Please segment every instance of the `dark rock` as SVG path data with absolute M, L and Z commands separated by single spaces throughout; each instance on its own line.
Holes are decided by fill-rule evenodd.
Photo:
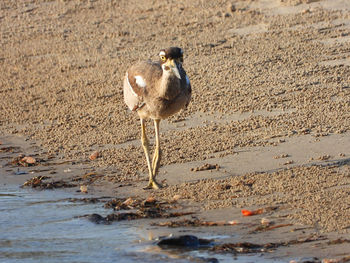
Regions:
M 102 216 L 98 214 L 92 214 L 87 216 L 88 220 L 94 223 L 98 224 L 102 223 L 106 223 L 106 219 Z
M 195 258 L 194 261 L 194 262 L 203 263 L 219 263 L 219 260 L 216 258 L 210 257 L 212 258 L 197 257 L 199 258 Z
M 295 260 L 295 262 L 300 263 L 321 263 L 321 260 L 315 257 L 305 257 L 307 258 L 302 258 L 298 260 Z
M 208 246 L 212 241 L 213 240 L 201 239 L 197 238 L 196 236 L 190 235 L 182 235 L 184 236 L 172 237 L 163 239 L 157 243 L 157 245 L 162 247 L 163 246 L 182 247 L 188 247 L 192 248 L 202 246 Z

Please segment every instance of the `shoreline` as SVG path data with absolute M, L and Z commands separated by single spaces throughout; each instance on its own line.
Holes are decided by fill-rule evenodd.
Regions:
M 159 236 L 178 235 L 185 233 L 208 237 L 212 236 L 223 237 L 215 242 L 226 244 L 245 242 L 263 245 L 284 242 L 292 242 L 292 244 L 276 248 L 273 252 L 263 253 L 267 260 L 297 260 L 302 263 L 301 258 L 336 259 L 340 260 L 348 257 L 347 251 L 350 247 L 350 242 L 347 242 L 347 229 L 340 231 L 324 231 L 318 226 L 306 225 L 288 217 L 291 208 L 284 205 L 272 203 L 268 206 L 254 205 L 255 198 L 248 206 L 224 206 L 216 208 L 205 208 L 208 204 L 205 200 L 201 202 L 190 197 L 183 195 L 176 202 L 176 210 L 171 209 L 168 211 L 191 212 L 191 215 L 174 218 L 142 219 L 142 223 L 155 239 Z M 15 147 L 15 153 L 1 153 L 1 164 L 2 184 L 15 184 L 19 187 L 27 180 L 36 176 L 50 176 L 47 182 L 63 180 L 68 183 L 77 183 L 76 179 L 90 173 L 100 174 L 97 171 L 93 172 L 93 161 L 77 162 L 54 158 L 43 161 L 47 152 L 41 150 L 36 144 L 21 137 L 9 135 L 1 138 L 2 144 L 0 148 Z M 104 181 L 78 181 L 77 186 L 70 188 L 59 188 L 70 193 L 78 193 L 81 185 L 87 186 L 89 196 L 96 198 L 109 196 L 106 200 L 117 198 L 145 199 L 152 197 L 159 202 L 170 201 L 176 194 L 172 192 L 174 187 L 188 191 L 185 185 L 194 185 L 203 183 L 203 179 L 197 178 L 186 183 L 178 184 L 172 184 L 158 191 L 154 190 L 142 190 L 142 185 L 147 182 L 146 174 L 143 181 L 135 182 L 126 182 L 118 185 Z M 15 165 L 9 165 L 8 161 L 16 158 L 20 154 L 36 158 L 40 163 L 35 166 L 26 167 Z M 241 209 L 264 209 L 263 214 L 247 217 L 242 216 Z M 322 164 L 317 164 L 316 166 L 330 167 L 340 161 L 325 160 Z M 234 177 L 252 180 L 254 173 L 241 174 Z M 266 220 L 271 223 L 271 229 L 263 227 L 262 220 Z M 25 174 L 14 175 L 16 169 L 29 172 Z M 216 182 L 231 179 L 225 175 L 225 179 L 212 179 Z M 81 198 L 85 198 L 86 194 L 80 193 Z M 214 173 L 209 170 L 204 172 L 208 174 Z M 229 222 L 235 222 L 230 225 L 223 225 Z M 205 224 L 196 226 L 196 222 Z M 176 227 L 165 227 L 169 225 L 176 225 Z M 120 213 L 112 210 L 109 213 Z M 348 162 L 344 155 L 344 163 Z M 295 165 L 296 169 L 303 166 Z M 255 155 L 257 151 L 250 151 Z M 301 243 L 293 244 L 297 240 Z M 43 191 L 55 191 L 50 189 Z M 287 170 L 294 168 L 283 168 Z M 311 167 L 316 165 L 311 163 Z

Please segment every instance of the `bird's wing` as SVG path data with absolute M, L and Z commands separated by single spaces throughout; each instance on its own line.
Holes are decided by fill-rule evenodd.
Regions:
M 186 87 L 188 90 L 190 94 L 192 92 L 192 90 L 189 78 L 187 74 L 186 75 L 185 77 L 186 81 Z
M 188 95 L 188 100 L 185 107 L 187 107 L 190 101 L 191 97 L 192 90 L 190 81 L 188 75 L 187 75 L 185 70 L 183 68 L 181 64 L 179 67 L 179 70 L 181 78 L 181 85 L 186 91 Z
M 135 111 L 143 106 L 144 102 L 143 101 L 144 87 L 141 87 L 144 85 L 140 85 L 140 81 L 135 81 L 137 80 L 130 72 L 126 72 L 126 73 L 124 81 L 124 100 L 130 110 Z
M 181 64 L 179 64 L 179 71 L 181 78 L 181 85 L 191 93 L 191 86 L 189 78 Z
M 128 106 L 130 110 L 135 111 L 141 108 L 144 104 L 144 97 L 147 93 L 147 89 L 151 88 L 151 85 L 154 80 L 153 78 L 157 75 L 161 74 L 161 68 L 159 64 L 152 62 L 149 61 L 145 62 L 140 62 L 131 67 L 127 72 L 125 77 L 124 84 L 124 101 Z

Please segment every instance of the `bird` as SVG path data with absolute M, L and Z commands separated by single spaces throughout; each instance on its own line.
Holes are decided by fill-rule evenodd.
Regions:
M 183 67 L 183 50 L 178 47 L 170 47 L 165 49 L 161 49 L 159 53 L 159 61 L 140 61 L 131 66 L 126 72 L 123 83 L 124 102 L 132 112 L 136 112 L 140 118 L 141 128 L 141 143 L 145 154 L 149 175 L 148 185 L 143 189 L 158 189 L 163 186 L 156 181 L 156 178 L 160 164 L 161 156 L 159 126 L 161 121 L 175 114 L 189 105 L 192 91 L 190 81 Z M 154 123 L 155 133 L 155 150 L 151 163 L 149 140 L 146 133 L 146 119 L 152 119 Z

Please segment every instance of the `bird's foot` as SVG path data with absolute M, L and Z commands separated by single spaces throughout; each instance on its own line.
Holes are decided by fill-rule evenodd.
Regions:
M 152 181 L 150 181 L 147 186 L 142 189 L 146 190 L 153 189 L 157 190 L 161 188 L 162 188 L 162 186 L 154 180 Z

